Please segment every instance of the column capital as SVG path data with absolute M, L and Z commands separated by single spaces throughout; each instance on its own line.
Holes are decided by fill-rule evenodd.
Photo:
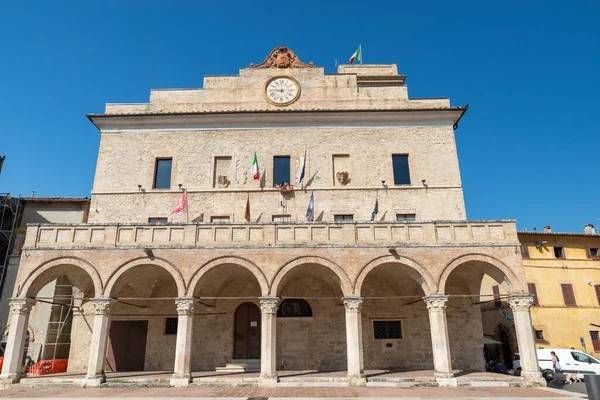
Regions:
M 277 311 L 278 305 L 280 298 L 275 296 L 266 296 L 264 297 L 260 297 L 258 298 L 260 302 L 261 313 L 266 314 L 275 314 Z
M 110 298 L 94 298 L 90 300 L 93 307 L 93 315 L 106 315 L 111 313 L 112 307 L 114 303 L 114 300 Z
M 32 307 L 35 303 L 35 299 L 23 298 L 10 298 L 9 300 L 10 314 L 20 314 L 25 315 L 29 313 Z
M 513 311 L 528 311 L 533 303 L 534 301 L 534 295 L 526 293 L 521 293 L 519 294 L 513 294 L 509 295 L 508 300 L 510 306 Z
M 341 298 L 345 307 L 346 312 L 359 312 L 360 313 L 364 297 L 352 296 L 349 296 Z
M 423 301 L 424 300 L 429 312 L 441 312 L 446 310 L 449 296 L 440 294 L 432 294 L 427 296 L 423 297 Z
M 178 316 L 179 315 L 190 315 L 194 313 L 194 307 L 195 299 L 190 297 L 186 297 L 184 298 L 179 298 L 175 299 L 175 303 Z

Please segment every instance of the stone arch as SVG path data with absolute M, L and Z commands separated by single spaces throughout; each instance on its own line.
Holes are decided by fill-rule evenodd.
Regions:
M 366 278 L 371 271 L 383 264 L 400 264 L 410 268 L 409 273 L 414 280 L 418 282 L 426 295 L 437 292 L 437 286 L 434 278 L 428 271 L 413 260 L 409 258 L 401 256 L 396 257 L 391 255 L 385 255 L 377 258 L 371 261 L 364 266 L 359 273 L 354 286 L 354 294 L 360 296 L 363 284 Z M 414 273 L 410 273 L 411 270 Z
M 350 296 L 353 292 L 353 286 L 351 281 L 343 269 L 335 263 L 325 258 L 316 256 L 303 256 L 295 259 L 289 262 L 279 269 L 271 284 L 271 295 L 276 297 L 281 283 L 286 274 L 298 266 L 308 264 L 316 264 L 325 267 L 333 272 L 339 278 L 342 292 L 345 296 Z
M 61 267 L 76 267 L 85 272 L 92 281 L 94 289 L 94 297 L 98 297 L 103 292 L 103 284 L 97 269 L 90 263 L 82 258 L 74 257 L 60 257 L 48 261 L 40 265 L 31 272 L 17 289 L 16 293 L 16 297 L 33 297 L 34 294 L 31 292 L 39 282 L 47 280 L 49 282 L 58 277 L 56 273 L 60 275 L 65 275 L 63 271 L 57 271 Z
M 174 280 L 177 288 L 178 297 L 184 297 L 186 290 L 185 282 L 181 273 L 172 263 L 164 259 L 157 257 L 150 258 L 148 257 L 138 257 L 140 258 L 133 259 L 121 265 L 112 273 L 107 282 L 103 293 L 105 297 L 109 297 L 113 296 L 112 292 L 119 279 L 124 273 L 133 268 L 142 265 L 153 265 L 162 268 L 170 274 Z
M 211 260 L 203 265 L 194 273 L 188 285 L 187 294 L 189 296 L 193 296 L 197 286 L 203 276 L 214 268 L 221 266 L 219 265 L 232 264 L 237 265 L 247 269 L 251 273 L 255 276 L 260 287 L 262 296 L 267 296 L 269 292 L 269 285 L 265 276 L 258 266 L 252 262 L 241 257 L 233 256 L 224 256 Z
M 486 269 L 485 273 L 489 275 L 504 287 L 509 293 L 518 292 L 526 292 L 523 289 L 523 284 L 514 272 L 506 265 L 501 261 L 487 255 L 481 254 L 467 254 L 458 257 L 449 263 L 444 269 L 441 275 L 438 285 L 438 289 L 440 293 L 446 293 L 446 284 L 449 277 L 456 268 L 468 262 L 477 262 L 489 265 L 492 268 Z

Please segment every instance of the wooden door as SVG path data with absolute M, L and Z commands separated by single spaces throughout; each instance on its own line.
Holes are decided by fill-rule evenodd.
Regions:
M 246 302 L 239 305 L 235 313 L 234 338 L 234 350 L 233 359 L 260 359 L 260 344 L 261 322 L 261 316 L 259 307 L 253 303 Z
M 110 340 L 112 351 L 109 355 L 109 363 L 115 371 L 143 371 L 144 369 L 148 321 L 112 321 L 110 331 Z

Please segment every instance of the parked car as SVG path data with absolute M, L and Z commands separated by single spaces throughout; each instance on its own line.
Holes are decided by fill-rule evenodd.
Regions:
M 537 349 L 537 355 L 540 368 L 546 380 L 552 379 L 554 375 L 552 360 L 551 351 L 555 352 L 559 359 L 562 373 L 577 373 L 578 378 L 584 378 L 584 374 L 596 374 L 600 375 L 600 361 L 597 359 L 581 351 L 573 349 L 555 348 L 549 348 L 547 349 Z

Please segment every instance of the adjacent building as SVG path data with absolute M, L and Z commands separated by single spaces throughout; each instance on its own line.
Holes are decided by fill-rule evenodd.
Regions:
M 582 350 L 600 358 L 600 256 L 600 236 L 592 225 L 586 225 L 583 232 L 577 233 L 552 232 L 550 225 L 542 231 L 527 231 L 518 233 L 523 259 L 523 265 L 529 293 L 535 296 L 531 311 L 536 347 L 541 348 L 571 348 Z M 489 277 L 483 280 L 482 291 L 485 300 L 482 305 L 484 333 L 488 338 L 501 342 L 498 346 L 490 345 L 489 350 L 491 355 L 510 366 L 518 347 L 514 335 L 513 318 L 506 291 Z
M 63 276 L 72 285 L 74 309 L 70 334 L 69 372 L 82 374 L 86 386 L 99 386 L 111 371 L 172 371 L 170 384 L 186 387 L 199 371 L 260 371 L 259 377 L 244 381 L 264 386 L 278 385 L 280 373 L 291 370 L 344 371 L 342 380 L 351 385 L 366 385 L 369 370 L 430 371 L 434 384 L 457 385 L 456 371 L 484 371 L 482 318 L 478 303 L 483 275 L 491 276 L 505 289 L 514 316 L 523 369 L 520 384 L 541 384 L 529 311 L 534 298 L 528 292 L 514 220 L 467 221 L 454 133 L 468 107 L 451 107 L 449 99 L 411 99 L 396 65 L 339 65 L 335 74 L 325 74 L 324 68 L 300 61 L 291 49 L 278 46 L 261 63 L 240 69 L 238 76 L 205 76 L 203 89 L 151 90 L 148 104 L 107 104 L 104 113 L 87 116 L 100 132 L 100 146 L 87 224 L 29 224 L 12 299 L 9 335 L 1 377 L 7 382 L 17 381 L 30 308 L 46 284 Z M 183 212 L 170 215 L 177 204 Z
M 2 277 L 2 289 L 0 299 L 0 326 L 4 335 L 0 343 L 0 358 L 4 355 L 8 331 L 9 301 L 14 290 L 19 266 L 22 258 L 28 257 L 29 253 L 23 253 L 23 248 L 27 224 L 44 224 L 53 223 L 57 224 L 86 223 L 89 210 L 90 198 L 48 198 L 26 197 L 15 199 L 14 216 L 15 223 L 9 234 L 11 246 Z M 70 350 L 70 327 L 72 316 L 72 293 L 71 284 L 65 276 L 61 276 L 41 288 L 37 296 L 40 300 L 32 307 L 28 323 L 24 348 L 25 362 L 29 365 L 42 359 L 67 358 Z

